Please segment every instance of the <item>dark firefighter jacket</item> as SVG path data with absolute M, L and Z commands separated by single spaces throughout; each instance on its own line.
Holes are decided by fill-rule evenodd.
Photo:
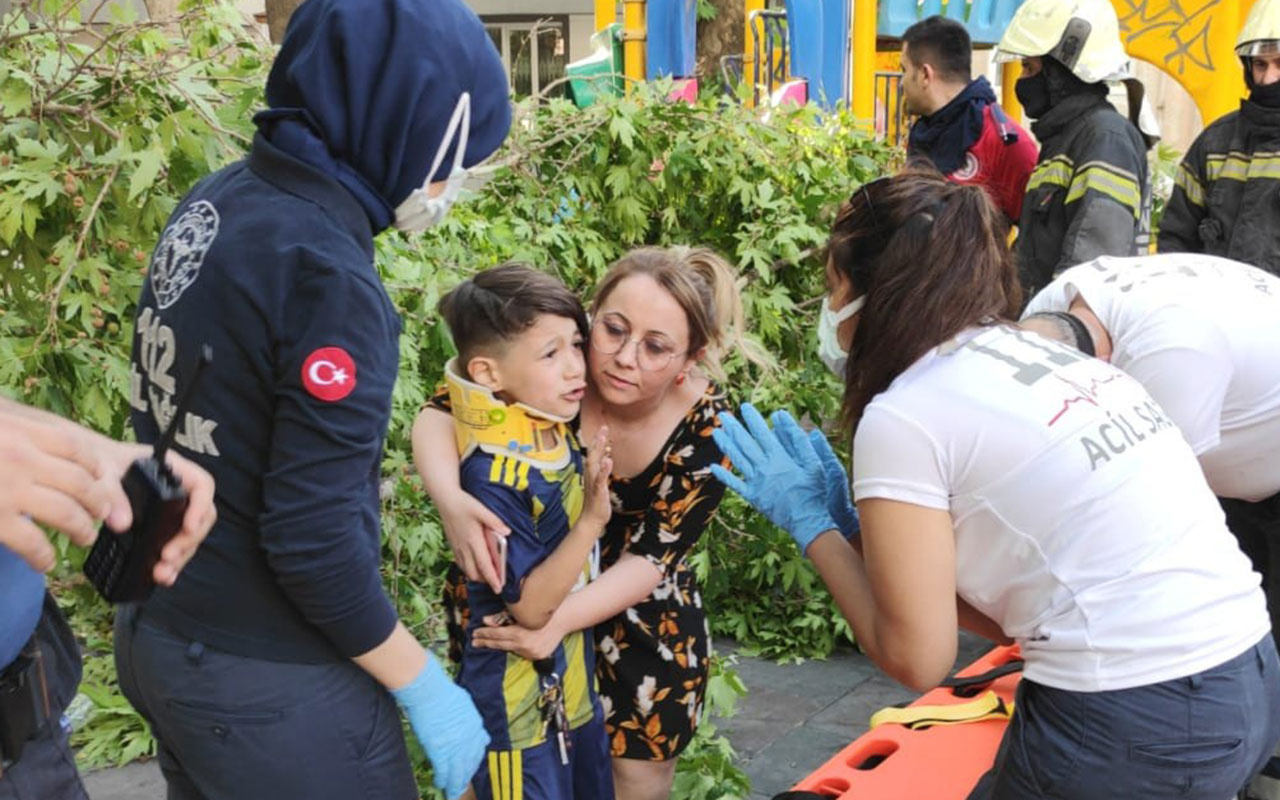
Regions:
M 1021 214 L 1016 252 L 1023 285 L 1029 299 L 1064 269 L 1103 255 L 1128 256 L 1145 251 L 1148 238 L 1148 192 L 1146 148 L 1139 131 L 1107 101 L 1106 96 L 1092 92 L 1072 95 L 1057 104 L 1031 126 L 1041 145 L 1040 159 L 1028 183 Z
M 1280 109 L 1272 109 L 1244 100 L 1239 111 L 1227 114 L 1205 129 L 1195 141 L 1177 170 L 1174 189 L 1160 223 L 1158 246 L 1161 252 L 1196 252 L 1221 256 L 1251 264 L 1274 274 L 1280 274 Z

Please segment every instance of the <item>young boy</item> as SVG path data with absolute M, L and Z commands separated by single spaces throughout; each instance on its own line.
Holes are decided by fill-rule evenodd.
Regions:
M 534 662 L 513 653 L 473 648 L 470 635 L 476 627 L 511 620 L 530 628 L 542 628 L 571 590 L 586 583 L 598 570 L 597 541 L 611 515 L 607 481 L 612 467 L 603 430 L 587 455 L 584 487 L 583 458 L 568 424 L 578 413 L 585 386 L 584 344 L 589 326 L 579 300 L 555 278 L 524 265 L 508 264 L 482 272 L 449 292 L 440 302 L 440 311 L 449 326 L 459 355 L 446 366 L 446 382 L 458 437 L 462 488 L 488 507 L 511 531 L 505 542 L 505 579 L 500 595 L 484 583 L 468 582 L 465 597 L 446 594 L 451 620 L 452 649 L 462 654 L 458 683 L 471 692 L 491 738 L 487 759 L 473 779 L 472 787 L 479 800 L 606 800 L 613 797 L 611 766 L 601 707 L 595 689 L 593 644 L 588 633 L 576 632 L 566 637 L 550 657 Z

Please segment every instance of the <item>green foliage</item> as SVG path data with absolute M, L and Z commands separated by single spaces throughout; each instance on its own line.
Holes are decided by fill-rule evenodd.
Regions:
M 1152 207 L 1150 224 L 1152 233 L 1152 243 L 1154 244 L 1166 204 L 1173 190 L 1175 175 L 1183 154 L 1172 146 L 1162 141 L 1157 143 L 1148 154 L 1149 169 L 1152 191 Z
M 736 754 L 728 740 L 719 735 L 710 718 L 724 719 L 733 716 L 737 700 L 747 693 L 747 688 L 733 669 L 734 657 L 723 658 L 713 654 L 711 659 L 705 705 L 706 720 L 699 727 L 691 743 L 679 759 L 672 796 L 684 800 L 738 800 L 746 797 L 751 789 L 749 779 L 736 765 Z
M 718 16 L 719 10 L 713 0 L 697 0 L 696 11 L 696 17 L 698 21 L 703 22 L 713 20 Z
M 767 374 L 731 352 L 724 386 L 735 403 L 749 399 L 765 409 L 785 407 L 814 421 L 834 418 L 839 388 L 815 357 L 813 329 L 824 284 L 819 253 L 833 212 L 857 185 L 881 173 L 890 153 L 858 131 L 847 115 L 821 115 L 812 108 L 778 111 L 766 122 L 754 111 L 708 98 L 693 106 L 663 102 L 667 87 L 657 86 L 580 111 L 561 100 L 520 105 L 508 145 L 483 173 L 488 182 L 439 228 L 417 238 L 385 233 L 377 242 L 377 264 L 405 323 L 384 468 L 384 572 L 386 583 L 410 629 L 425 642 L 441 636 L 440 585 L 449 553 L 434 509 L 427 502 L 410 464 L 408 432 L 453 349 L 434 307 L 441 293 L 467 275 L 511 258 L 548 268 L 586 296 L 610 262 L 641 244 L 702 244 L 724 253 L 740 268 L 753 335 L 781 367 Z M 234 11 L 211 0 L 194 0 L 171 28 L 121 18 L 108 27 L 83 27 L 70 0 L 44 0 L 38 13 L 23 3 L 0 23 L 0 390 L 121 437 L 127 433 L 130 345 L 134 310 L 147 260 L 169 213 L 196 181 L 244 153 L 272 53 L 245 34 Z M 826 655 L 849 631 L 809 565 L 782 533 L 730 497 L 692 558 L 714 629 L 772 657 Z M 77 737 L 85 763 L 119 762 L 154 748 L 141 720 L 119 697 L 111 665 L 108 616 L 72 576 L 59 589 L 88 645 L 85 689 L 98 711 Z M 747 787 L 726 743 L 707 724 L 682 760 L 677 797 L 701 800 L 744 795 Z M 718 667 L 711 684 L 711 708 L 723 707 L 742 685 Z M 63 549 L 74 575 L 83 556 Z
M 71 743 L 78 748 L 77 759 L 82 766 L 93 767 L 124 764 L 155 752 L 155 743 L 145 722 L 120 693 L 116 680 L 111 638 L 112 609 L 102 602 L 87 583 L 76 578 L 62 578 L 54 582 L 52 589 L 82 644 L 84 669 L 80 690 L 93 705 L 87 725 L 74 730 Z M 77 574 L 81 553 L 72 553 Z
M 72 739 L 73 745 L 80 748 L 77 754 L 78 763 L 85 766 L 121 766 L 144 756 L 153 756 L 156 750 L 156 743 L 140 716 L 119 691 L 115 681 L 113 660 L 109 654 L 93 654 L 85 658 L 85 676 L 80 688 L 93 704 L 93 715 L 89 727 L 75 732 Z
M 0 383 L 26 402 L 46 407 L 119 437 L 125 430 L 131 314 L 150 250 L 178 198 L 197 180 L 238 155 L 247 141 L 247 111 L 259 98 L 264 51 L 242 35 L 234 9 L 202 2 L 178 19 L 172 33 L 157 24 L 130 22 L 116 4 L 117 25 L 82 26 L 78 2 L 49 0 L 38 4 L 19 3 L 0 23 L 0 288 Z
M 724 502 L 704 545 L 691 555 L 691 565 L 704 585 L 712 630 L 741 642 L 743 652 L 792 661 L 829 656 L 840 642 L 853 642 L 852 632 L 809 561 L 799 556 L 789 536 L 752 511 L 738 496 L 729 494 Z

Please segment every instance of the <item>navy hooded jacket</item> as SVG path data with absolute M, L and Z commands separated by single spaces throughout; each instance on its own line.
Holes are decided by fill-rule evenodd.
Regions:
M 172 589 L 158 589 L 142 614 L 151 621 L 224 651 L 264 659 L 313 663 L 362 654 L 387 640 L 397 614 L 380 585 L 379 468 L 398 362 L 399 319 L 373 267 L 373 235 L 391 222 L 391 210 L 422 183 L 461 92 L 471 93 L 472 113 L 467 166 L 486 158 L 503 140 L 510 122 L 506 75 L 480 20 L 458 0 L 307 0 L 294 15 L 267 84 L 268 102 L 249 156 L 202 181 L 176 208 L 154 253 L 139 305 L 132 360 L 132 421 L 140 441 L 154 442 L 190 379 L 203 345 L 214 351 L 189 412 L 178 423 L 177 447 L 215 475 L 219 518 L 212 532 Z

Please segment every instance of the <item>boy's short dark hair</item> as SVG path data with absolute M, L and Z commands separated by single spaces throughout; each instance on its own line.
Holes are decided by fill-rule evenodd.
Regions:
M 466 364 L 482 350 L 500 346 L 535 324 L 538 317 L 546 314 L 573 319 L 585 341 L 588 334 L 587 318 L 580 300 L 556 277 L 522 263 L 506 263 L 483 271 L 464 281 L 441 298 L 437 308 L 448 326 L 459 354 L 459 369 L 466 378 Z
M 972 57 L 972 45 L 968 31 L 961 22 L 939 15 L 934 15 L 911 25 L 902 35 L 903 42 L 907 45 L 910 59 L 917 64 L 930 64 L 944 81 L 968 83 L 971 79 Z

